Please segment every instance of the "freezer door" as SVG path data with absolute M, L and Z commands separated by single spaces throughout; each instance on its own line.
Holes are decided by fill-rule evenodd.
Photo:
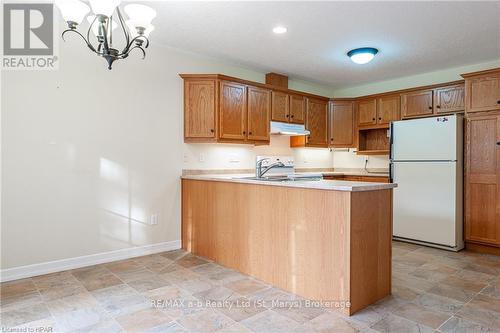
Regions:
M 461 148 L 461 143 L 456 142 L 461 138 L 458 134 L 462 127 L 462 118 L 455 115 L 450 116 L 446 116 L 400 121 L 394 122 L 392 128 L 392 136 L 391 158 L 395 161 L 408 161 L 419 160 L 423 161 L 448 160 L 457 160 L 457 148 Z
M 394 236 L 453 247 L 460 246 L 462 231 L 462 198 L 458 181 L 457 164 L 454 162 L 397 162 L 392 164 L 394 181 L 399 186 L 394 189 L 393 212 L 393 232 Z

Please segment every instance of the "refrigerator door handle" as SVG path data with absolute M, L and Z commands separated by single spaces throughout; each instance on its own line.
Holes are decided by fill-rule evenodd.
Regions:
M 390 183 L 393 183 L 394 181 L 394 164 L 392 161 L 389 166 L 389 179 Z
M 389 157 L 392 162 L 393 159 L 393 127 L 393 122 L 390 122 L 389 129 Z

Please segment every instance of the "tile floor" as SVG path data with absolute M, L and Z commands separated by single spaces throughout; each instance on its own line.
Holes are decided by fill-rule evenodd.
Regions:
M 500 332 L 500 257 L 476 254 L 468 252 L 452 253 L 410 244 L 393 242 L 393 295 L 349 317 L 321 308 L 299 307 L 287 308 L 277 307 L 275 300 L 283 304 L 297 304 L 300 298 L 252 278 L 179 250 L 122 261 L 9 282 L 2 284 L 0 303 L 2 332 L 27 330 L 27 332 L 177 332 L 305 332 Z

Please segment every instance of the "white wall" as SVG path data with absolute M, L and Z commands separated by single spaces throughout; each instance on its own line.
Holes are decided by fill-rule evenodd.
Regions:
M 252 164 L 252 155 L 269 150 L 265 147 L 188 145 L 183 143 L 182 126 L 182 81 L 177 73 L 222 73 L 252 80 L 264 80 L 264 73 L 225 64 L 215 60 L 155 45 L 154 40 L 144 61 L 137 55 L 116 63 L 112 71 L 107 71 L 104 59 L 93 56 L 75 36 L 60 45 L 60 68 L 56 71 L 31 71 L 3 72 L 1 80 L 2 136 L 2 158 L 1 265 L 2 269 L 180 239 L 180 177 L 182 168 L 231 168 L 236 165 L 226 159 L 232 152 L 241 157 L 237 167 L 249 168 Z M 298 155 L 318 166 L 331 167 L 331 154 L 327 149 L 317 150 L 302 150 Z M 290 86 L 305 89 L 311 93 L 326 94 L 331 88 L 291 81 Z M 277 139 L 277 145 L 271 151 L 291 152 L 281 139 Z M 155 226 L 147 224 L 152 213 L 159 213 L 159 224 Z M 199 165 L 199 151 L 205 151 L 208 163 Z

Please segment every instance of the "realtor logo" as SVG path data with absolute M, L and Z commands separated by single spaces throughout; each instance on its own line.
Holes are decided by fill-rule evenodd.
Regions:
M 56 69 L 57 61 L 57 57 L 54 52 L 56 42 L 54 24 L 54 8 L 53 3 L 3 3 L 3 50 L 2 69 L 29 70 L 47 70 Z

